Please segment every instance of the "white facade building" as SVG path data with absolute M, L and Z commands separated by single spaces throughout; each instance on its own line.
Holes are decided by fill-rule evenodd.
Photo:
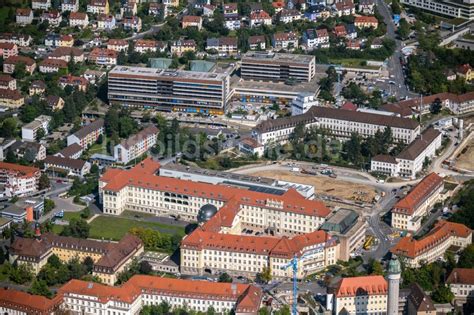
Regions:
M 306 93 L 302 93 L 292 102 L 291 106 L 292 114 L 293 116 L 298 115 L 300 115 L 306 113 L 310 108 L 314 106 L 318 106 L 319 104 L 318 100 L 314 97 L 314 94 Z
M 40 129 L 44 129 L 44 134 L 47 135 L 49 131 L 48 127 L 50 122 L 52 118 L 49 116 L 44 115 L 40 115 L 31 122 L 27 124 L 22 127 L 22 139 L 26 141 L 37 141 L 37 134 Z
M 156 143 L 159 130 L 155 126 L 151 125 L 138 133 L 123 141 L 119 144 L 114 147 L 114 157 L 118 163 L 126 164 L 140 157 L 153 147 Z

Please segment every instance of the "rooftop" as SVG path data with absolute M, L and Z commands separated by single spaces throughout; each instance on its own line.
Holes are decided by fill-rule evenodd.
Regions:
M 154 80 L 161 79 L 182 79 L 199 80 L 218 81 L 222 81 L 226 79 L 227 75 L 218 73 L 198 72 L 193 71 L 177 70 L 166 70 L 154 68 L 119 66 L 115 66 L 109 73 L 109 77 L 121 77 L 125 76 L 132 77 L 141 77 Z
M 294 54 L 290 54 L 267 52 L 248 52 L 242 56 L 242 63 L 249 62 L 265 62 L 280 63 L 284 64 L 286 63 L 307 65 L 315 60 L 315 57 L 311 55 Z
M 388 295 L 388 286 L 387 282 L 383 276 L 377 276 L 367 276 L 344 278 L 342 279 L 337 286 L 336 297 L 352 297 L 358 295 Z
M 450 275 L 449 276 L 446 281 L 446 283 L 451 284 L 463 284 L 474 285 L 474 269 L 472 268 L 454 268 Z
M 355 211 L 347 209 L 340 209 L 335 213 L 328 218 L 323 224 L 320 229 L 329 232 L 336 232 L 341 234 L 345 234 L 358 220 L 359 216 Z
M 411 160 L 415 160 L 435 139 L 441 135 L 440 131 L 433 128 L 428 128 L 418 137 L 407 146 L 401 153 L 397 155 L 397 159 Z M 405 118 L 407 119 L 412 121 L 411 119 Z M 403 119 L 402 117 L 398 119 Z

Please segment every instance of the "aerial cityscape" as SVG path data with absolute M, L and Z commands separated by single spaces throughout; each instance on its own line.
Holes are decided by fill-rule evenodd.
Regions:
M 161 315 L 205 315 L 226 314 L 249 315 L 400 315 L 474 314 L 474 0 L 0 0 L 0 314 L 10 315 Z

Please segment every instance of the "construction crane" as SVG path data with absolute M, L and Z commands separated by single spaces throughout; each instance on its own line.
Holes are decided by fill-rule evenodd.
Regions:
M 286 265 L 281 267 L 281 269 L 286 270 L 289 268 L 292 268 L 293 276 L 293 297 L 292 310 L 291 308 L 292 315 L 297 315 L 298 313 L 297 309 L 298 287 L 297 279 L 298 273 L 298 262 L 302 262 L 308 259 L 313 258 L 313 255 L 322 252 L 324 249 L 324 243 L 323 245 L 305 253 L 299 257 L 295 254 L 291 261 Z

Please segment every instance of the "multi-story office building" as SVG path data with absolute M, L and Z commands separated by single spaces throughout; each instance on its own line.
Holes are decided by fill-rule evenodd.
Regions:
M 10 196 L 17 195 L 21 196 L 27 194 L 36 192 L 38 187 L 39 178 L 41 174 L 40 170 L 38 168 L 3 162 L 0 162 L 0 184 L 4 186 L 6 194 Z
M 396 203 L 392 210 L 392 219 L 391 223 L 392 227 L 402 230 L 413 232 L 417 231 L 421 226 L 422 219 L 429 214 L 429 207 L 437 202 L 444 187 L 443 179 L 435 173 L 432 173 L 427 176 L 421 181 L 402 199 Z
M 388 289 L 388 284 L 383 276 L 375 275 L 367 276 L 344 278 L 338 283 L 334 296 L 334 314 L 386 314 L 387 309 Z
M 443 258 L 448 248 L 454 246 L 460 251 L 472 243 L 472 230 L 462 224 L 445 221 L 439 221 L 427 235 L 420 239 L 416 240 L 412 236 L 402 238 L 399 243 L 390 249 L 392 253 L 404 258 L 406 266 L 416 268 L 423 264 L 427 264 Z
M 142 130 L 136 134 L 123 141 L 119 144 L 114 147 L 114 157 L 118 163 L 126 164 L 135 159 L 140 157 L 144 154 L 155 145 L 157 140 L 157 136 L 159 131 L 155 126 L 151 125 Z
M 470 20 L 474 19 L 474 0 L 401 0 L 400 2 L 405 5 L 411 6 L 437 14 L 457 18 L 461 18 Z
M 242 56 L 241 67 L 241 75 L 243 79 L 273 81 L 285 81 L 292 80 L 306 82 L 311 81 L 315 75 L 316 71 L 316 64 L 314 56 L 306 55 L 299 55 L 275 53 L 263 52 L 248 52 Z
M 109 72 L 108 81 L 108 96 L 111 103 L 126 106 L 136 106 L 168 111 L 176 111 L 199 112 L 214 114 L 223 114 L 227 103 L 231 95 L 229 77 L 228 73 L 212 73 L 177 70 L 165 70 L 152 68 L 117 66 Z

